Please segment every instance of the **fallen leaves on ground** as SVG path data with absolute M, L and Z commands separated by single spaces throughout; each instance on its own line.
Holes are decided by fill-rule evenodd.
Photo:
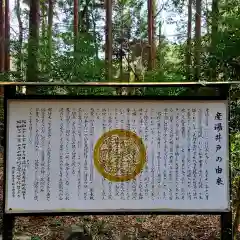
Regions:
M 96 216 L 74 217 L 66 216 L 68 217 L 46 217 L 42 218 L 34 217 L 23 217 L 17 218 L 15 232 L 24 232 L 28 235 L 35 236 L 39 236 L 41 240 L 59 239 L 63 239 L 63 235 L 64 229 L 73 225 L 77 225 L 84 226 L 93 235 L 94 239 L 153 239 L 160 239 L 168 236 L 173 238 L 171 239 L 197 239 L 201 240 L 216 239 L 219 234 L 219 217 L 215 216 L 182 216 L 184 215 L 176 216 L 156 216 L 153 215 L 149 216 Z

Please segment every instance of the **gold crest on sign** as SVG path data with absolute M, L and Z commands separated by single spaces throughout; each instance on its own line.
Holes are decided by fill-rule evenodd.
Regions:
M 95 146 L 94 151 L 94 162 L 95 166 L 98 171 L 102 176 L 110 181 L 118 182 L 127 181 L 134 179 L 142 170 L 146 162 L 146 150 L 141 138 L 131 131 L 119 129 L 115 129 L 105 133 L 100 137 Z

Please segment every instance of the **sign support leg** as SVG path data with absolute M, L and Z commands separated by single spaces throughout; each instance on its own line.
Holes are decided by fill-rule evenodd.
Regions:
M 15 217 L 13 215 L 9 214 L 3 214 L 3 239 L 6 240 L 12 240 L 13 238 L 14 223 Z
M 221 214 L 221 240 L 229 240 L 233 239 L 232 228 L 232 212 L 230 211 L 231 212 L 226 212 Z
M 4 211 L 6 211 L 5 206 L 6 208 L 6 183 L 7 179 L 6 175 L 7 169 L 6 170 L 7 165 L 6 161 L 7 147 L 7 101 L 8 97 L 13 96 L 16 94 L 16 87 L 9 86 L 5 86 L 4 89 L 4 162 L 3 167 L 4 167 L 3 171 L 4 171 L 3 191 L 3 234 L 2 232 L 3 238 L 5 240 L 12 240 L 13 238 L 14 223 L 15 217 L 14 215 L 8 214 Z

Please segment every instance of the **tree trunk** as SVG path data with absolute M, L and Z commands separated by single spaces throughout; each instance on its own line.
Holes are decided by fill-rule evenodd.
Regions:
M 10 69 L 10 30 L 9 13 L 9 0 L 5 0 L 5 59 L 4 63 L 5 67 L 3 68 L 5 68 L 5 72 L 8 72 Z
M 212 56 L 211 63 L 211 79 L 212 81 L 216 81 L 216 70 L 217 64 L 215 55 L 216 49 L 217 34 L 218 30 L 218 21 L 219 13 L 218 0 L 212 0 L 212 23 L 211 40 L 211 58 Z
M 149 55 L 148 66 L 148 70 L 152 70 L 153 66 L 153 48 L 152 44 L 153 36 L 153 22 L 152 24 L 153 18 L 153 5 L 152 1 L 154 0 L 148 0 L 148 43 L 150 47 L 149 48 Z
M 99 52 L 98 45 L 97 37 L 96 20 L 94 16 L 95 16 L 94 13 L 94 9 L 92 9 L 91 13 L 93 24 L 93 28 L 94 42 L 95 48 L 96 60 L 100 59 L 99 58 L 98 53 Z
M 41 34 L 43 39 L 45 40 L 46 34 L 46 10 L 45 1 L 40 1 L 41 21 L 40 19 L 41 25 Z
M 38 58 L 39 38 L 39 8 L 40 4 L 39 0 L 30 0 L 29 22 L 29 31 L 28 50 L 27 71 L 27 80 L 28 82 L 33 81 L 38 81 Z M 27 94 L 34 93 L 36 89 L 35 87 L 29 87 L 27 90 Z
M 49 63 L 51 62 L 52 52 L 52 34 L 53 18 L 53 0 L 48 0 L 48 51 Z
M 89 7 L 90 0 L 86 0 L 85 2 L 86 6 L 85 19 L 85 32 L 88 33 L 90 28 L 90 22 L 89 15 L 89 11 L 88 7 Z
M 21 81 L 23 80 L 22 71 L 22 52 L 23 36 L 23 23 L 21 19 L 21 13 L 20 0 L 17 0 L 16 3 L 16 15 L 18 20 L 19 32 L 18 38 L 19 44 L 18 49 L 17 64 L 17 70 L 19 78 L 20 82 Z
M 156 61 L 156 44 L 155 40 L 156 32 L 156 25 L 155 21 L 156 9 L 156 0 L 152 0 L 152 22 L 151 20 L 152 26 L 152 40 L 151 44 L 152 54 L 152 68 L 155 69 Z
M 106 2 L 106 25 L 105 23 L 106 31 L 106 40 L 105 45 L 106 43 L 105 53 L 106 71 L 106 81 L 111 81 L 112 75 L 112 37 L 112 0 L 105 0 Z
M 120 43 L 120 60 L 119 58 L 120 62 L 120 80 L 122 83 L 123 79 L 123 73 L 124 75 L 123 70 L 123 49 L 124 33 L 124 5 L 121 4 L 121 8 L 120 12 L 121 18 L 120 35 L 121 42 Z
M 51 68 L 52 52 L 52 34 L 53 22 L 53 18 L 54 12 L 53 14 L 54 5 L 53 0 L 48 0 L 48 22 L 47 37 L 48 35 L 47 39 L 48 43 L 47 41 L 48 60 L 48 68 L 51 72 L 52 66 Z
M 45 57 L 47 53 L 45 46 L 47 45 L 47 27 L 46 29 L 47 23 L 47 11 L 45 3 L 45 1 L 42 1 L 40 0 L 40 18 L 39 23 L 41 26 L 41 42 L 43 45 L 44 46 L 42 50 L 41 51 L 44 55 Z M 39 63 L 40 72 L 42 73 L 46 73 L 47 68 L 48 69 L 46 65 L 48 60 L 41 57 L 40 56 Z
M 208 1 L 209 0 L 205 0 L 206 12 L 206 23 L 207 21 L 206 25 L 207 35 L 210 35 L 210 31 L 209 16 Z
M 79 28 L 81 33 L 88 33 L 90 28 L 89 10 L 88 8 L 90 4 L 91 0 L 86 0 L 85 3 L 84 7 L 82 11 L 80 11 L 79 22 Z
M 189 0 L 188 3 L 188 17 L 187 34 L 187 38 L 186 55 L 186 72 L 187 80 L 190 81 L 191 81 L 191 47 L 192 29 L 192 0 Z
M 78 27 L 79 18 L 78 11 L 79 13 L 78 6 L 78 0 L 74 0 L 74 52 L 78 51 L 77 50 L 78 33 L 78 31 L 79 25 Z
M 4 50 L 5 35 L 4 28 L 5 30 L 4 23 L 4 0 L 0 0 L 0 73 L 4 72 L 4 55 L 5 57 Z
M 200 80 L 200 62 L 201 44 L 201 1 L 203 0 L 196 0 L 196 5 L 195 22 L 195 80 L 198 81 Z

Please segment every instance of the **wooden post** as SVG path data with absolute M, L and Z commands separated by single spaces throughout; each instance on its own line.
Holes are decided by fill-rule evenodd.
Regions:
M 5 207 L 6 205 L 6 189 L 7 175 L 6 177 L 7 169 L 7 158 L 6 160 L 7 152 L 6 154 L 7 150 L 7 99 L 10 97 L 15 96 L 16 92 L 16 86 L 5 86 L 4 89 L 4 145 L 4 162 L 3 166 L 4 170 L 3 185 L 3 231 L 2 236 L 4 240 L 12 240 L 13 238 L 13 234 L 14 226 L 15 216 L 11 214 L 7 214 L 6 211 Z
M 222 213 L 221 216 L 221 240 L 228 240 L 233 239 L 232 226 L 233 228 L 232 223 L 232 212 L 230 211 L 231 212 Z

